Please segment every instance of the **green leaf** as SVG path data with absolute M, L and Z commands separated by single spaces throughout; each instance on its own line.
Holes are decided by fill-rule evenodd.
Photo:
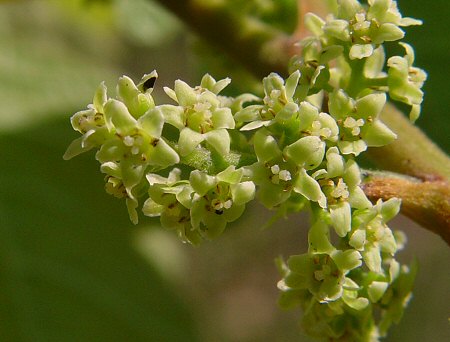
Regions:
M 64 161 L 61 156 L 72 134 L 66 117 L 62 122 L 50 122 L 15 135 L 0 135 L 0 156 L 2 163 L 0 201 L 0 290 L 2 301 L 0 308 L 1 340 L 8 341 L 194 341 L 199 340 L 192 325 L 192 320 L 182 301 L 181 295 L 164 282 L 152 266 L 140 258 L 130 243 L 134 230 L 130 222 L 123 202 L 106 194 L 103 189 L 101 177 L 93 177 L 98 171 L 98 164 L 91 155 L 83 156 L 71 161 Z
M 293 33 L 297 27 L 298 17 L 298 0 L 278 0 L 272 2 L 272 6 L 269 7 L 270 9 L 262 13 L 261 18 L 262 20 L 287 33 Z
M 173 39 L 182 27 L 178 20 L 155 2 L 144 0 L 135 0 L 133 1 L 113 1 L 117 14 L 119 30 L 122 30 L 124 35 L 135 44 L 141 45 L 145 45 L 153 47 L 166 42 L 171 39 Z
M 54 2 L 46 1 L 30 2 L 14 2 L 0 6 L 0 48 L 2 52 L 0 60 L 0 100 L 3 109 L 0 113 L 0 131 L 5 132 L 37 124 L 42 120 L 63 115 L 66 108 L 77 110 L 83 109 L 84 104 L 92 101 L 92 92 L 102 80 L 111 81 L 118 77 L 114 56 L 119 56 L 121 44 L 117 36 L 105 22 L 111 12 L 106 9 L 101 12 L 102 17 L 92 17 L 87 9 L 68 5 L 66 9 L 65 2 Z

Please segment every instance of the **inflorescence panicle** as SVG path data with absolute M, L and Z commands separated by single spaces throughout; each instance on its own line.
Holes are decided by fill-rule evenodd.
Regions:
M 423 97 L 422 87 L 427 73 L 413 65 L 414 53 L 410 45 L 400 43 L 406 51 L 404 56 L 392 56 L 387 59 L 383 43 L 404 38 L 403 27 L 421 24 L 418 20 L 402 17 L 394 0 L 369 0 L 366 6 L 355 0 L 340 0 L 333 3 L 334 12 L 324 19 L 314 14 L 306 14 L 304 22 L 313 35 L 301 41 L 302 53 L 291 60 L 290 75 L 286 80 L 273 72 L 263 79 L 263 98 L 250 94 L 243 94 L 235 98 L 218 95 L 232 81 L 228 78 L 217 81 L 207 73 L 195 88 L 178 79 L 172 88 L 164 87 L 165 92 L 174 103 L 157 105 L 151 95 L 158 76 L 155 70 L 136 83 L 126 76 L 119 78 L 115 98 L 110 98 L 103 82 L 97 89 L 92 104 L 71 117 L 72 127 L 82 135 L 68 147 L 64 158 L 68 159 L 94 148 L 103 174 L 107 193 L 125 199 L 131 220 L 137 224 L 140 204 L 144 216 L 159 217 L 162 227 L 175 231 L 181 240 L 195 245 L 218 236 L 244 212 L 246 204 L 256 198 L 266 207 L 287 213 L 309 207 L 312 222 L 308 237 L 308 252 L 277 261 L 283 279 L 277 284 L 281 292 L 280 303 L 283 307 L 301 306 L 304 312 L 302 320 L 305 331 L 312 336 L 336 340 L 375 341 L 385 335 L 392 322 L 398 322 L 410 297 L 415 270 L 397 262 L 394 254 L 404 246 L 404 235 L 391 230 L 387 223 L 399 212 L 400 199 L 372 204 L 361 189 L 362 176 L 356 158 L 370 147 L 384 146 L 396 139 L 396 134 L 379 119 L 388 98 L 411 106 L 410 120 L 417 119 Z

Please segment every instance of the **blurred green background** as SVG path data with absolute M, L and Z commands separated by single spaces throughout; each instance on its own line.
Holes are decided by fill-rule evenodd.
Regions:
M 245 216 L 219 239 L 197 248 L 181 244 L 174 235 L 166 233 L 153 221 L 143 218 L 137 227 L 130 224 L 124 203 L 104 193 L 102 176 L 92 153 L 67 161 L 61 160 L 65 148 L 77 134 L 70 128 L 69 117 L 90 103 L 96 86 L 105 79 L 112 95 L 115 80 L 123 74 L 138 78 L 156 68 L 160 76 L 155 97 L 163 102 L 162 85 L 171 86 L 176 78 L 198 82 L 207 62 L 190 52 L 194 39 L 179 22 L 148 0 L 123 1 L 37 0 L 33 1 L 0 1 L 0 341 L 245 341 L 309 341 L 296 328 L 300 312 L 284 312 L 278 309 L 276 283 L 279 278 L 273 261 L 276 256 L 302 253 L 305 249 L 307 217 L 298 215 L 264 232 L 260 227 L 272 214 L 257 206 L 251 206 Z M 393 328 L 387 341 L 450 341 L 449 247 L 435 236 L 401 217 L 391 225 L 407 232 L 410 242 L 400 258 L 406 262 L 416 256 L 420 266 L 414 297 L 401 324 Z M 424 19 L 424 27 L 410 29 L 406 40 L 417 48 L 416 63 L 429 72 L 423 115 L 418 124 L 448 152 L 449 103 L 448 88 L 450 51 L 447 22 L 449 7 L 447 0 L 400 0 L 399 5 L 405 15 Z

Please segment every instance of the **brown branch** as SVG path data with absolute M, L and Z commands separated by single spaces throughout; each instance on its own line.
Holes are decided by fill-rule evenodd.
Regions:
M 380 199 L 387 200 L 394 197 L 401 198 L 402 200 L 401 212 L 406 216 L 412 219 L 426 229 L 431 231 L 439 235 L 450 245 L 450 183 L 444 180 L 426 181 L 401 177 L 372 175 L 367 178 L 362 187 L 367 196 L 374 202 Z
M 443 180 L 450 181 L 450 158 L 435 144 L 416 126 L 415 126 L 406 118 L 404 114 L 397 109 L 392 105 L 387 105 L 384 110 L 381 116 L 382 121 L 388 125 L 398 136 L 397 140 L 387 146 L 374 148 L 369 149 L 367 155 L 376 165 L 382 169 L 408 175 L 429 181 L 434 181 Z
M 251 17 L 245 16 L 238 12 L 229 9 L 225 1 L 183 0 L 156 0 L 163 6 L 180 18 L 192 31 L 242 65 L 259 77 L 267 76 L 271 72 L 278 72 L 285 76 L 287 72 L 287 67 L 290 57 L 295 53 L 294 40 L 287 34 Z

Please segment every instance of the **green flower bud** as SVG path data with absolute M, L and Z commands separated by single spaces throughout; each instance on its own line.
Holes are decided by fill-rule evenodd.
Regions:
M 345 237 L 351 229 L 351 208 L 349 202 L 342 201 L 337 204 L 331 205 L 329 209 L 330 211 L 330 216 L 332 224 L 337 234 L 341 237 Z
M 338 11 L 338 17 L 349 20 L 353 18 L 356 14 L 362 10 L 362 7 L 360 3 L 356 0 L 342 0 L 338 2 L 339 4 Z
M 133 117 L 138 118 L 143 115 L 146 111 L 155 107 L 154 101 L 151 94 L 155 82 L 158 76 L 155 70 L 152 73 L 143 77 L 137 87 L 129 77 L 125 76 L 119 78 L 117 89 L 118 99 L 124 103 Z
M 227 86 L 231 83 L 231 79 L 227 78 L 217 81 L 211 76 L 209 74 L 205 74 L 202 79 L 200 86 L 205 89 L 207 89 L 217 95 L 219 93 Z
M 332 147 L 327 150 L 326 154 L 327 166 L 327 177 L 330 178 L 334 178 L 338 176 L 340 176 L 344 174 L 344 158 L 339 154 L 339 150 L 335 147 Z
M 395 56 L 388 59 L 388 77 L 389 95 L 395 100 L 411 105 L 413 109 L 410 114 L 410 118 L 412 121 L 416 120 L 420 112 L 420 105 L 423 100 L 423 92 L 421 89 L 428 75 L 421 69 L 413 67 L 414 57 L 413 49 L 408 44 L 400 43 L 406 49 L 406 55 L 403 57 Z
M 323 28 L 323 31 L 330 36 L 340 40 L 343 41 L 347 42 L 351 40 L 351 38 L 349 30 L 349 23 L 347 20 L 337 19 L 333 19 L 335 20 L 331 20 L 327 21 Z
M 318 16 L 313 13 L 306 13 L 303 20 L 305 25 L 308 29 L 310 31 L 315 35 L 320 37 L 323 33 L 323 26 L 326 22 L 323 20 Z

